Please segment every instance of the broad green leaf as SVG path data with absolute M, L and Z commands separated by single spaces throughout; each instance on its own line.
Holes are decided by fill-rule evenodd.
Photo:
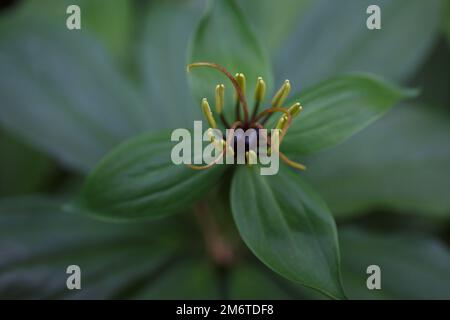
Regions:
M 448 89 L 448 84 L 450 80 L 450 75 L 448 71 L 450 68 L 450 45 L 446 43 L 442 38 L 430 54 L 411 82 L 411 85 L 420 89 L 421 93 L 417 100 L 431 106 L 436 107 L 448 108 L 450 97 L 450 92 Z
M 80 0 L 76 1 L 70 0 L 65 0 L 71 4 L 75 4 L 79 3 L 81 9 L 84 26 L 95 35 L 114 53 L 119 57 L 123 59 L 129 59 L 129 48 L 132 44 L 130 39 L 132 39 L 133 3 L 127 0 L 116 0 L 112 1 L 98 0 Z
M 414 94 L 414 92 L 402 90 L 369 75 L 351 75 L 343 76 L 320 83 L 292 100 L 298 101 L 303 105 L 303 110 L 294 120 L 282 144 L 283 150 L 293 155 L 305 155 L 338 144 L 383 115 L 388 109 L 401 100 Z
M 195 103 L 190 92 L 186 76 L 186 53 L 189 37 L 193 32 L 202 12 L 203 2 L 191 0 L 187 1 L 158 1 L 150 3 L 148 13 L 145 17 L 145 24 L 138 45 L 138 55 L 140 77 L 142 81 L 142 90 L 153 112 L 157 114 L 160 120 L 155 124 L 155 128 L 174 128 L 189 125 L 195 119 L 199 119 L 200 110 L 199 103 Z
M 279 173 L 273 176 L 261 176 L 257 167 L 240 167 L 235 174 L 232 182 L 231 197 L 232 212 L 239 231 L 245 243 L 259 259 L 272 269 L 290 280 L 315 289 L 335 298 L 345 298 L 341 285 L 339 259 L 339 249 L 336 228 L 331 214 L 325 204 L 315 193 L 301 177 L 299 173 L 290 171 L 287 167 L 282 167 Z
M 272 89 L 272 78 L 271 67 L 266 54 L 242 13 L 234 0 L 215 0 L 210 3 L 209 10 L 200 22 L 193 37 L 188 58 L 188 63 L 199 62 L 212 62 L 223 66 L 233 75 L 240 72 L 245 74 L 247 81 L 247 95 L 250 109 L 251 109 L 257 77 L 262 76 L 267 83 L 268 89 Z M 225 112 L 231 115 L 235 104 L 235 99 L 231 93 L 235 91 L 227 78 L 215 70 L 200 68 L 191 70 L 189 77 L 193 94 L 199 105 L 203 97 L 207 97 L 212 104 L 214 100 L 215 86 L 220 83 L 224 83 L 226 87 L 226 107 Z
M 0 196 L 7 196 L 31 193 L 36 192 L 46 184 L 50 179 L 51 174 L 53 173 L 51 160 L 47 157 L 6 133 L 0 130 Z
M 345 228 L 340 233 L 342 252 L 342 266 L 344 282 L 346 291 L 351 299 L 450 299 L 450 253 L 448 247 L 439 241 L 428 236 L 400 232 L 395 234 L 379 233 L 371 233 L 361 229 Z M 369 265 L 378 265 L 381 270 L 381 290 L 367 290 L 366 281 L 369 276 L 366 271 Z
M 146 223 L 118 225 L 96 221 L 77 212 L 69 213 L 62 211 L 59 202 L 41 198 L 19 198 L 0 201 L 0 298 L 5 299 L 91 299 L 128 298 L 132 296 L 132 285 L 138 282 L 141 286 L 148 286 L 157 279 L 163 279 L 166 273 L 183 260 L 180 250 L 185 245 L 187 236 L 182 234 L 187 231 L 187 224 L 182 227 L 173 221 L 166 223 Z M 66 270 L 69 265 L 78 265 L 81 269 L 81 282 L 82 290 L 68 290 L 66 286 L 67 277 Z
M 113 66 L 110 58 L 99 44 L 84 33 L 71 32 L 64 28 L 53 25 L 25 20 L 17 19 L 0 28 L 0 73 L 9 75 L 0 79 L 0 98 L 2 102 L 0 109 L 0 124 L 9 130 L 25 139 L 40 149 L 49 153 L 65 164 L 78 170 L 85 171 L 92 167 L 103 154 L 123 139 L 151 127 L 152 120 L 150 113 L 139 98 Z
M 438 0 L 425 1 L 421 0 L 342 0 L 338 1 L 320 0 L 314 3 L 293 30 L 292 34 L 284 46 L 280 46 L 275 65 L 278 79 L 282 80 L 289 77 L 295 85 L 307 87 L 337 74 L 358 71 L 374 73 L 395 81 L 403 81 L 413 74 L 434 43 L 439 33 L 441 24 L 442 1 Z M 367 6 L 377 4 L 381 10 L 381 30 L 369 30 L 366 26 L 366 21 L 369 16 L 366 12 Z
M 297 284 L 284 278 L 265 266 L 256 258 L 252 257 L 251 261 L 243 261 L 235 264 L 227 276 L 228 281 L 229 298 L 233 300 L 238 299 L 268 299 L 272 300 L 283 299 L 316 299 L 327 299 L 328 297 L 317 291 Z
M 340 146 L 309 158 L 306 162 L 308 169 L 306 173 L 331 207 L 333 213 L 342 216 L 361 214 L 375 207 L 395 208 L 406 213 L 422 213 L 426 215 L 449 216 L 450 210 L 450 200 L 448 196 L 450 188 L 450 172 L 448 168 L 450 161 L 450 117 L 448 113 L 425 105 L 402 105 L 391 112 L 384 118 Z
M 217 185 L 219 177 L 222 172 L 221 168 L 215 167 L 201 171 L 194 170 L 183 164 L 175 165 L 171 159 L 171 150 L 178 142 L 171 142 L 171 136 L 167 133 L 152 134 L 147 133 L 131 139 L 110 152 L 97 166 L 89 176 L 79 198 L 74 205 L 79 208 L 97 216 L 115 220 L 123 220 L 142 217 L 157 218 L 187 209 L 197 200 L 206 196 L 211 187 Z
M 448 44 L 450 45 L 450 5 L 447 1 L 446 6 L 446 12 L 444 20 L 444 32 L 445 32 Z
M 264 42 L 271 52 L 275 51 L 276 52 L 282 48 L 284 42 L 290 34 L 291 29 L 295 26 L 298 20 L 302 19 L 307 10 L 313 1 L 309 0 L 283 0 L 275 2 L 272 0 L 247 0 L 245 1 L 239 1 L 239 4 L 250 21 L 255 26 L 255 30 Z
M 255 299 L 259 300 L 264 299 L 288 299 L 292 298 L 289 294 L 281 288 L 263 272 L 249 263 L 244 264 L 242 263 L 235 266 L 230 270 L 230 274 L 228 275 L 229 285 L 229 295 L 231 300 L 242 299 Z
M 189 259 L 185 259 L 183 263 L 179 263 L 156 278 L 151 282 L 147 282 L 145 286 L 142 286 L 129 297 L 133 299 L 181 299 L 185 300 L 198 299 L 217 299 L 221 298 L 219 290 L 219 282 L 214 267 L 207 261 L 197 257 Z
M 66 20 L 70 15 L 65 12 L 70 5 L 79 5 L 81 12 L 81 28 L 82 32 L 89 32 L 96 36 L 106 46 L 117 55 L 122 58 L 128 52 L 127 48 L 129 44 L 132 16 L 132 3 L 127 0 L 116 0 L 112 1 L 102 0 L 29 0 L 19 2 L 15 8 L 14 15 L 19 15 L 24 19 L 38 19 L 42 21 L 51 21 L 55 22 L 55 27 L 66 28 Z

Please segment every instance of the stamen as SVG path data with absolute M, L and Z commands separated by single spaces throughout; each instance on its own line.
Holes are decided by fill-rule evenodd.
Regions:
M 302 107 L 299 102 L 295 103 L 288 109 L 288 111 L 291 115 L 293 118 L 298 115 L 301 112 L 302 108 Z
M 280 137 L 280 145 L 287 131 L 291 124 L 292 118 L 291 114 L 288 111 L 288 109 L 280 107 L 276 107 L 278 108 L 271 108 L 267 109 L 262 112 L 257 116 L 256 121 L 257 121 L 264 116 L 267 115 L 269 116 L 274 113 L 277 112 L 282 112 L 285 114 L 284 117 L 287 117 L 287 123 L 283 125 L 282 131 Z M 263 122 L 267 120 L 267 116 L 266 116 Z
M 205 170 L 210 168 L 217 164 L 220 161 L 224 154 L 224 152 L 221 152 L 217 158 L 212 162 L 209 164 L 201 166 L 189 164 L 186 164 L 188 167 L 194 170 Z
M 208 122 L 210 126 L 211 127 L 215 129 L 216 127 L 217 129 L 217 125 L 212 113 L 211 109 L 208 102 L 206 98 L 203 98 L 201 107 L 204 115 Z
M 286 126 L 287 122 L 287 118 L 284 114 L 279 120 L 275 128 L 277 129 L 284 130 L 282 129 Z
M 215 93 L 215 102 L 216 112 L 219 114 L 221 114 L 223 109 L 224 103 L 224 90 L 225 88 L 223 84 L 220 84 L 216 86 Z
M 275 95 L 272 100 L 272 107 L 280 107 L 283 103 L 287 96 L 289 95 L 291 88 L 289 80 L 285 80 L 284 84 L 281 87 Z
M 257 155 L 255 151 L 254 150 L 250 150 L 246 152 L 246 161 L 249 166 L 256 164 L 257 164 Z
M 271 107 L 273 108 L 269 108 L 263 111 L 256 117 L 255 121 L 257 121 L 266 115 L 270 115 L 276 112 L 280 112 L 284 113 L 287 118 L 288 116 L 288 120 L 291 119 L 291 115 L 287 109 L 283 107 Z M 262 125 L 263 124 L 264 126 L 264 121 L 268 118 L 266 117 L 263 121 Z
M 216 86 L 215 93 L 215 103 L 216 111 L 219 115 L 221 121 L 224 127 L 226 128 L 230 127 L 228 122 L 225 118 L 224 114 L 222 113 L 224 105 L 224 92 L 225 88 L 224 84 L 220 84 Z
M 285 155 L 280 151 L 278 152 L 280 157 L 285 163 L 294 168 L 301 170 L 306 170 L 306 166 L 304 166 L 304 165 L 291 160 Z
M 210 127 L 207 131 L 207 135 L 210 141 L 214 146 L 216 150 L 221 150 L 221 151 L 217 158 L 213 161 L 210 163 L 206 165 L 197 165 L 187 164 L 187 166 L 194 170 L 202 170 L 209 169 L 220 161 L 224 154 L 224 150 L 223 143 L 222 145 L 223 140 L 219 141 L 216 138 L 212 129 Z
M 218 140 L 216 135 L 214 135 L 214 133 L 212 129 L 210 129 L 212 128 L 208 129 L 207 134 L 208 137 L 213 144 L 215 146 L 216 150 L 223 150 L 226 152 L 224 153 L 229 153 L 234 156 L 234 152 L 230 145 L 227 145 L 226 141 L 222 139 L 222 138 Z
M 278 129 L 273 132 L 274 144 L 272 145 L 267 136 L 260 131 L 269 147 L 267 150 L 268 154 L 272 152 L 277 152 L 282 160 L 291 167 L 301 170 L 307 169 L 304 165 L 291 160 L 278 149 L 291 124 L 293 117 L 297 116 L 303 108 L 299 103 L 294 103 L 291 107 L 287 108 L 281 106 L 289 94 L 291 87 L 287 79 L 282 86 L 277 92 L 272 100 L 272 107 L 265 110 L 257 115 L 260 104 L 264 99 L 266 88 L 266 84 L 262 78 L 258 77 L 255 93 L 255 107 L 253 111 L 250 124 L 248 117 L 248 106 L 245 97 L 245 92 L 246 80 L 243 74 L 239 73 L 234 77 L 223 67 L 217 64 L 208 62 L 199 62 L 190 64 L 186 67 L 188 72 L 195 67 L 208 67 L 216 69 L 225 75 L 231 82 L 236 92 L 238 121 L 229 126 L 222 113 L 224 105 L 224 84 L 217 85 L 215 93 L 216 111 L 219 114 L 224 126 L 232 131 L 238 127 L 243 125 L 240 119 L 240 105 L 244 112 L 244 126 L 252 126 L 261 129 L 271 115 L 277 112 L 281 112 L 284 114 L 279 120 L 275 128 Z M 231 153 L 234 157 L 234 151 L 230 143 L 235 134 L 228 134 L 225 140 L 216 140 L 210 131 L 208 135 L 211 141 L 217 149 L 221 151 L 217 158 L 209 164 L 202 166 L 198 166 L 189 164 L 188 166 L 195 170 L 202 170 L 207 169 L 215 165 L 223 158 L 224 154 Z M 211 128 L 217 129 L 217 125 L 206 97 L 202 101 L 202 110 Z M 256 164 L 258 155 L 253 149 L 246 152 L 246 160 L 248 165 Z M 258 121 L 265 116 L 262 122 Z
M 246 84 L 246 79 L 244 74 L 242 73 L 236 73 L 235 78 L 245 98 Z M 240 107 L 240 102 L 239 98 L 236 93 L 236 101 L 235 110 L 236 118 L 239 122 L 241 120 Z
M 207 135 L 210 141 L 214 146 L 216 150 L 223 150 L 224 146 L 225 145 L 221 142 L 224 142 L 223 139 L 220 139 L 218 140 L 213 131 L 213 129 L 209 128 L 207 131 Z
M 279 145 L 281 144 L 281 140 L 278 137 L 280 130 L 276 130 L 273 134 L 275 137 L 273 140 L 277 143 L 274 145 L 272 145 L 268 148 L 267 153 L 270 157 L 272 151 L 276 152 L 285 163 L 290 166 L 297 169 L 302 170 L 306 170 L 306 166 L 304 166 L 304 165 L 291 160 L 279 150 Z M 264 139 L 265 139 L 267 144 L 270 144 L 267 138 L 268 137 L 263 135 Z
M 277 129 L 272 133 L 271 140 L 270 149 L 268 153 L 270 157 L 272 150 L 274 150 L 279 153 L 280 141 L 280 131 L 282 130 Z M 272 145 L 272 141 L 274 142 Z
M 255 100 L 258 102 L 262 102 L 264 99 L 265 94 L 266 90 L 266 85 L 262 77 L 258 77 L 255 92 Z
M 237 73 L 235 76 L 237 82 L 244 96 L 245 96 L 246 88 L 246 79 L 244 74 L 242 73 Z
M 267 135 L 266 135 L 264 130 L 263 130 L 261 131 L 260 132 L 261 137 L 262 136 L 265 141 L 266 145 L 268 146 L 266 151 L 268 156 L 272 155 L 271 154 L 271 149 L 275 147 L 276 149 L 277 150 L 278 150 L 279 144 L 279 134 L 280 130 L 276 130 L 272 133 L 272 137 L 271 140 L 269 140 Z M 261 129 L 265 128 L 257 122 L 256 126 Z M 276 142 L 273 146 L 271 142 L 272 139 Z
M 275 95 L 272 100 L 272 107 L 280 107 L 283 103 L 288 95 L 289 95 L 291 88 L 289 80 L 285 80 L 284 84 L 280 88 Z M 273 114 L 268 114 L 261 122 L 263 125 L 269 120 L 272 115 Z
M 187 71 L 190 72 L 192 68 L 199 67 L 208 67 L 213 68 L 223 73 L 231 82 L 237 93 L 243 109 L 244 113 L 244 120 L 247 125 L 248 121 L 248 105 L 244 95 L 238 83 L 234 77 L 223 67 L 217 64 L 208 62 L 196 62 L 198 63 L 194 63 L 187 65 Z
M 266 85 L 262 77 L 258 77 L 255 92 L 255 104 L 251 118 L 251 122 L 253 122 L 254 121 L 261 103 L 264 99 L 266 89 Z
M 234 151 L 232 149 L 230 145 L 232 139 L 234 135 L 229 135 L 226 140 L 225 145 L 222 151 L 214 161 L 209 164 L 201 166 L 194 165 L 190 164 L 185 164 L 189 167 L 194 170 L 203 170 L 208 169 L 212 167 L 219 162 L 226 152 L 230 150 L 231 148 L 232 155 L 234 155 Z M 239 121 L 237 121 L 231 126 L 230 130 L 234 130 L 234 129 L 243 124 Z

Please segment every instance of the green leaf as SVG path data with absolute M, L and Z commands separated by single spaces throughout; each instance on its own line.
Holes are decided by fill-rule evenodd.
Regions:
M 133 299 L 181 299 L 185 300 L 198 299 L 220 299 L 219 286 L 219 282 L 216 276 L 214 266 L 208 261 L 194 257 L 196 258 L 186 259 L 183 263 L 179 263 L 169 270 L 165 272 L 159 277 L 148 283 L 135 292 L 129 297 Z
M 276 272 L 291 280 L 320 291 L 334 298 L 345 298 L 341 285 L 338 242 L 336 228 L 331 214 L 325 204 L 300 176 L 298 172 L 292 172 L 284 166 L 276 176 L 261 176 L 257 167 L 240 167 L 235 174 L 232 182 L 231 197 L 232 212 L 239 231 L 245 243 L 259 259 Z
M 450 45 L 450 5 L 447 1 L 446 6 L 446 12 L 444 20 L 444 30 L 448 44 Z
M 159 121 L 155 124 L 154 128 L 159 129 L 184 127 L 191 124 L 194 119 L 199 119 L 200 112 L 199 101 L 195 104 L 190 92 L 186 76 L 186 49 L 188 45 L 188 40 L 200 18 L 202 11 L 200 1 L 157 1 L 150 4 L 148 13 L 145 17 L 145 24 L 138 45 L 138 56 L 140 77 L 142 81 L 142 92 L 151 103 L 149 107 L 158 114 Z
M 123 59 L 129 58 L 129 48 L 131 44 L 132 28 L 132 24 L 134 16 L 132 15 L 133 3 L 127 0 L 116 0 L 107 2 L 103 1 L 77 0 L 79 1 L 65 0 L 70 4 L 76 4 L 78 2 L 82 12 L 83 25 L 99 38 L 109 49 L 119 57 Z
M 137 284 L 148 286 L 157 279 L 164 279 L 165 273 L 184 260 L 180 250 L 186 243 L 188 226 L 177 224 L 169 220 L 164 223 L 110 224 L 93 220 L 79 213 L 68 213 L 61 210 L 60 201 L 51 201 L 45 198 L 18 198 L 0 201 L 0 232 L 2 239 L 0 243 L 0 298 L 5 299 L 91 299 L 126 298 L 133 296 L 133 287 Z M 66 270 L 69 265 L 78 265 L 81 269 L 81 282 L 82 290 L 68 290 L 66 286 L 67 277 Z
M 287 279 L 275 273 L 264 265 L 258 260 L 253 257 L 248 261 L 243 261 L 234 265 L 227 276 L 228 282 L 229 298 L 233 300 L 240 299 L 254 299 L 258 300 L 265 299 L 278 300 L 294 299 L 299 300 L 308 299 L 321 300 L 329 298 L 318 291 L 302 286 Z
M 303 110 L 294 120 L 282 144 L 283 150 L 295 156 L 308 154 L 340 143 L 359 131 L 384 114 L 388 109 L 401 100 L 414 95 L 413 91 L 402 90 L 369 75 L 348 75 L 329 80 L 315 86 L 293 99 L 302 103 Z
M 38 148 L 54 156 L 63 163 L 78 170 L 85 171 L 91 168 L 105 152 L 125 138 L 151 127 L 151 123 L 157 120 L 150 117 L 150 113 L 136 94 L 113 66 L 111 59 L 100 45 L 84 33 L 70 32 L 61 26 L 18 18 L 10 21 L 0 27 L 0 73 L 9 75 L 0 79 L 0 98 L 2 102 L 0 109 L 0 124 L 9 130 L 25 139 Z
M 70 16 L 66 12 L 69 5 L 79 5 L 81 12 L 81 29 L 83 33 L 88 32 L 96 36 L 101 42 L 118 56 L 123 58 L 127 52 L 130 36 L 132 16 L 132 6 L 130 1 L 126 0 L 121 0 L 109 1 L 107 5 L 105 1 L 79 0 L 62 0 L 58 1 L 50 0 L 28 0 L 18 3 L 15 9 L 14 15 L 19 15 L 23 20 L 28 19 L 39 20 L 45 23 L 51 21 L 55 22 L 55 27 L 66 28 L 66 19 Z
M 338 147 L 309 158 L 306 162 L 308 166 L 307 173 L 332 209 L 333 213 L 341 217 L 362 214 L 375 207 L 393 208 L 406 213 L 416 213 L 448 217 L 450 212 L 450 199 L 447 194 L 450 189 L 450 172 L 448 168 L 450 161 L 450 117 L 448 113 L 427 105 L 402 105 L 391 112 L 383 119 Z
M 5 132 L 0 131 L 0 184 L 0 196 L 7 196 L 31 193 L 36 192 L 42 188 L 50 179 L 52 172 L 52 163 L 49 158 L 24 144 Z
M 235 300 L 239 300 L 254 299 L 258 300 L 271 299 L 271 300 L 278 299 L 288 299 L 292 298 L 289 294 L 282 289 L 263 272 L 249 263 L 236 265 L 230 272 L 228 277 L 229 281 L 229 291 L 230 299 Z
M 222 172 L 221 168 L 217 167 L 202 171 L 194 170 L 183 164 L 175 165 L 171 159 L 171 149 L 177 142 L 171 142 L 170 134 L 166 133 L 158 134 L 144 134 L 129 140 L 112 151 L 100 162 L 87 179 L 80 196 L 74 206 L 100 217 L 116 220 L 123 220 L 141 217 L 157 218 L 188 209 L 191 204 L 197 200 L 206 196 L 208 191 L 217 183 Z
M 282 48 L 283 43 L 291 33 L 291 29 L 295 26 L 297 21 L 302 18 L 313 1 L 309 0 L 284 0 L 280 2 L 275 2 L 272 0 L 248 0 L 244 1 L 240 1 L 239 4 L 250 21 L 254 25 L 257 32 L 271 52 Z M 270 21 L 276 21 L 276 23 L 270 23 Z
M 417 100 L 431 106 L 436 107 L 448 108 L 448 103 L 450 100 L 450 92 L 447 85 L 450 80 L 450 74 L 446 71 L 450 69 L 450 59 L 447 58 L 450 56 L 450 46 L 444 41 L 440 41 L 438 45 L 435 46 L 411 82 L 414 87 L 420 88 L 421 93 Z
M 240 72 L 245 74 L 247 81 L 247 95 L 250 109 L 251 109 L 257 77 L 262 76 L 270 89 L 272 85 L 272 76 L 270 63 L 258 40 L 234 0 L 215 0 L 199 24 L 192 40 L 188 61 L 190 63 L 203 61 L 216 63 L 225 67 L 233 75 Z M 234 110 L 234 99 L 232 94 L 234 90 L 230 82 L 216 70 L 200 68 L 191 71 L 189 77 L 193 93 L 199 105 L 202 98 L 206 97 L 213 103 L 216 84 L 224 83 L 226 87 L 226 104 L 233 107 L 225 109 L 227 114 Z
M 294 85 L 307 87 L 335 75 L 350 72 L 358 71 L 374 73 L 395 81 L 402 81 L 413 75 L 439 35 L 441 22 L 440 15 L 443 9 L 440 0 L 425 1 L 421 0 L 347 0 L 335 1 L 321 0 L 314 3 L 296 26 L 286 44 L 280 48 L 275 64 L 277 72 L 278 79 L 289 78 Z M 369 16 L 366 12 L 367 7 L 373 4 L 380 6 L 381 12 L 381 30 L 369 30 L 366 26 L 366 20 Z
M 427 236 L 401 232 L 396 234 L 382 233 L 377 234 L 354 228 L 347 228 L 340 231 L 342 251 L 342 268 L 345 287 L 350 299 L 450 299 L 450 252 L 444 244 L 437 240 Z M 381 290 L 367 290 L 366 281 L 369 276 L 366 272 L 368 265 L 378 265 L 381 270 Z

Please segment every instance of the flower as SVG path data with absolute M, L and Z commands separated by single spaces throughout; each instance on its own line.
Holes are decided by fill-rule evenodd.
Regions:
M 245 144 L 245 152 L 248 164 L 251 157 L 254 163 L 256 163 L 262 149 L 256 146 L 257 139 L 263 132 L 264 126 L 273 114 L 277 112 L 283 113 L 276 124 L 275 129 L 276 138 L 268 136 L 263 137 L 270 147 L 266 152 L 276 151 L 285 163 L 297 169 L 304 170 L 305 166 L 291 160 L 278 149 L 291 124 L 293 118 L 299 114 L 303 107 L 297 102 L 293 103 L 289 108 L 282 107 L 291 90 L 290 82 L 287 79 L 274 96 L 270 107 L 257 114 L 261 104 L 263 102 L 266 89 L 266 85 L 262 77 L 258 77 L 255 92 L 255 103 L 252 114 L 250 115 L 245 91 L 246 85 L 246 79 L 244 73 L 237 73 L 234 78 L 224 67 L 214 63 L 206 62 L 197 62 L 187 65 L 188 73 L 192 68 L 201 67 L 209 67 L 218 70 L 226 76 L 232 84 L 236 94 L 236 118 L 230 126 L 223 113 L 224 99 L 224 84 L 218 84 L 216 87 L 216 111 L 219 116 L 223 126 L 232 130 L 241 129 L 245 131 L 249 129 L 253 129 L 255 133 L 249 136 L 241 135 L 235 135 L 218 142 L 222 149 L 222 153 L 218 157 L 213 163 L 203 166 L 188 165 L 193 169 L 199 170 L 211 168 L 229 149 L 229 153 L 236 155 L 236 148 L 240 139 L 246 139 Z M 217 125 L 207 99 L 203 97 L 202 104 L 202 111 L 211 128 L 216 129 Z M 271 140 L 276 141 L 276 147 L 270 144 Z M 248 141 L 254 139 L 253 148 Z M 243 112 L 243 117 L 241 120 L 241 107 Z M 234 143 L 230 140 L 234 138 Z M 213 136 L 211 141 L 214 142 Z

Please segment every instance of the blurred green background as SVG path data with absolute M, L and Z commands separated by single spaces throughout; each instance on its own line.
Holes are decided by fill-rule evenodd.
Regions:
M 139 132 L 183 125 L 188 117 L 200 113 L 189 91 L 185 73 L 186 55 L 189 39 L 205 9 L 205 1 L 77 0 L 2 1 L 0 18 L 0 298 L 320 298 L 325 297 L 289 282 L 274 274 L 253 257 L 236 238 L 236 246 L 242 250 L 235 264 L 225 267 L 215 265 L 207 258 L 199 229 L 189 213 L 163 222 L 116 225 L 62 212 L 59 205 L 78 191 L 83 178 L 102 155 L 123 140 Z M 328 203 L 337 221 L 342 256 L 344 283 L 349 298 L 399 299 L 450 298 L 450 82 L 450 2 L 442 0 L 390 0 L 382 1 L 350 0 L 241 0 L 239 5 L 264 44 L 274 66 L 275 84 L 289 78 L 300 90 L 332 76 L 353 71 L 371 72 L 405 86 L 422 89 L 419 97 L 396 107 L 380 120 L 341 145 L 304 160 L 310 169 L 305 173 Z M 65 266 L 78 263 L 83 271 L 83 289 L 78 292 L 65 290 Z M 66 30 L 66 7 L 74 2 L 82 8 L 82 31 Z M 382 290 L 369 291 L 366 287 L 366 266 L 377 263 L 382 268 Z M 382 30 L 369 31 L 365 26 L 368 4 L 378 4 L 382 11 Z M 220 215 L 228 215 L 227 208 L 216 208 Z M 231 238 L 235 231 L 229 225 Z

